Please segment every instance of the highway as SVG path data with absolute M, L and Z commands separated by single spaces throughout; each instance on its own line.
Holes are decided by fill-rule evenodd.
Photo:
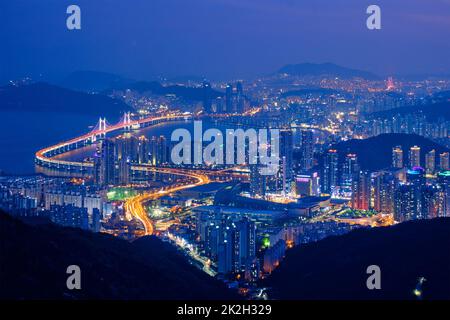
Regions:
M 220 170 L 196 170 L 172 168 L 159 168 L 151 167 L 144 165 L 133 165 L 131 169 L 135 170 L 155 172 L 171 174 L 193 178 L 197 182 L 184 185 L 175 184 L 158 191 L 154 191 L 142 194 L 130 199 L 125 202 L 125 211 L 143 224 L 146 235 L 154 234 L 154 223 L 149 219 L 143 205 L 147 202 L 178 191 L 209 183 L 210 180 L 209 176 L 215 176 L 216 178 L 221 176 L 232 177 L 239 180 L 248 179 L 248 175 L 240 173 L 224 173 L 236 169 L 237 167 Z M 124 128 L 135 126 L 139 127 L 164 121 L 179 120 L 191 118 L 191 116 L 170 114 L 170 115 L 155 117 L 150 117 L 132 121 L 129 117 L 113 126 L 106 126 L 105 122 L 103 128 L 100 123 L 100 128 L 83 135 L 77 137 L 37 151 L 35 155 L 36 162 L 40 164 L 64 170 L 64 168 L 91 168 L 94 166 L 93 162 L 85 161 L 70 161 L 57 159 L 52 156 L 61 153 L 85 146 L 84 142 L 88 140 L 95 141 L 96 137 L 105 135 Z
M 157 199 L 166 195 L 182 190 L 206 184 L 210 182 L 209 177 L 205 174 L 197 172 L 189 172 L 185 170 L 166 168 L 153 168 L 148 170 L 155 172 L 171 174 L 193 178 L 197 181 L 196 182 L 184 185 L 175 185 L 162 190 L 154 191 L 142 194 L 135 197 L 131 198 L 125 202 L 125 208 L 126 212 L 142 223 L 145 231 L 144 235 L 150 235 L 154 234 L 154 223 L 147 215 L 144 205 L 148 201 Z

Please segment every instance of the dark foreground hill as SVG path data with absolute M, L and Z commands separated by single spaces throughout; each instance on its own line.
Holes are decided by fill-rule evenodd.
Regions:
M 186 259 L 169 244 L 165 243 L 154 237 L 145 237 L 132 243 L 107 235 L 85 232 L 81 230 L 50 225 L 30 226 L 0 212 L 0 299 L 230 299 L 237 298 L 222 283 L 212 278 L 188 263 Z M 67 290 L 66 285 L 67 276 L 66 268 L 70 265 L 78 265 L 81 269 L 81 290 Z
M 44 83 L 34 83 L 30 84 L 15 86 L 11 85 L 0 87 L 0 111 L 6 111 L 45 112 L 52 112 L 111 117 L 119 118 L 123 112 L 131 110 L 129 106 L 123 102 L 100 94 L 91 94 L 75 91 Z
M 336 144 L 332 147 L 338 150 L 341 160 L 349 153 L 355 153 L 358 157 L 358 162 L 362 169 L 369 170 L 378 170 L 390 167 L 392 164 L 392 148 L 399 145 L 402 146 L 404 157 L 404 163 L 408 163 L 408 152 L 410 148 L 415 145 L 421 147 L 421 163 L 425 164 L 425 154 L 434 149 L 437 155 L 440 153 L 449 151 L 447 148 L 419 135 L 411 134 L 383 134 L 371 138 L 359 140 L 350 140 Z
M 276 299 L 415 299 L 413 292 L 421 276 L 427 280 L 422 284 L 423 299 L 450 299 L 450 218 L 408 222 L 393 227 L 355 230 L 343 236 L 328 238 L 318 242 L 300 246 L 288 251 L 285 259 L 267 280 L 266 284 L 271 288 L 270 297 Z M 366 284 L 367 277 L 366 270 L 369 265 L 378 265 L 381 270 L 381 290 L 368 290 Z

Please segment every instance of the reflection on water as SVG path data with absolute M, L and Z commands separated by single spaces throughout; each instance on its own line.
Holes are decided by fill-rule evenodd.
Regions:
M 35 165 L 35 172 L 39 174 L 43 174 L 47 176 L 58 177 L 67 177 L 86 178 L 90 178 L 91 176 L 87 173 L 74 170 L 75 171 L 68 171 L 58 170 L 40 166 L 39 165 Z
M 90 131 L 89 126 L 94 125 L 99 118 L 93 116 L 79 115 L 67 113 L 36 112 L 2 111 L 0 107 L 0 115 L 2 122 L 0 129 L 0 170 L 10 174 L 31 174 L 34 170 L 34 153 L 40 149 L 74 137 Z

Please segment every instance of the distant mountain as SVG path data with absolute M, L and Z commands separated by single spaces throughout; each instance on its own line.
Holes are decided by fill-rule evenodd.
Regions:
M 181 83 L 190 82 L 195 82 L 200 83 L 204 81 L 205 77 L 194 75 L 182 75 L 178 76 L 175 76 L 168 79 L 171 82 L 183 82 Z
M 378 112 L 372 114 L 370 118 L 391 118 L 394 116 L 399 115 L 416 114 L 421 113 L 427 117 L 431 121 L 435 121 L 441 118 L 445 119 L 450 122 L 450 91 L 442 91 L 444 92 L 437 93 L 431 98 L 438 103 L 430 104 L 413 106 L 409 106 L 391 109 L 386 111 Z
M 11 85 L 0 87 L 0 111 L 21 111 L 44 112 L 56 112 L 82 114 L 100 116 L 109 116 L 118 118 L 122 112 L 130 110 L 129 106 L 123 102 L 100 94 L 90 94 L 71 90 L 41 82 L 24 85 L 17 86 Z
M 190 87 L 179 85 L 173 85 L 165 86 L 158 82 L 154 81 L 139 81 L 128 85 L 118 86 L 113 87 L 112 89 L 119 90 L 123 90 L 127 89 L 134 90 L 138 92 L 143 93 L 148 92 L 155 95 L 174 95 L 182 99 L 190 101 L 202 101 L 204 98 L 204 90 L 200 87 Z M 211 98 L 215 98 L 223 96 L 223 93 L 215 90 L 210 90 L 210 94 Z
M 176 299 L 190 300 L 195 299 L 235 299 L 239 297 L 227 289 L 224 284 L 214 279 L 190 264 L 173 246 L 154 237 L 145 237 L 131 243 L 105 234 L 97 234 L 77 229 L 48 225 L 30 226 L 0 212 L 0 299 L 149 299 L 153 300 Z M 67 275 L 66 270 L 68 266 L 76 264 L 81 268 L 81 290 L 68 290 L 66 286 Z
M 134 82 L 134 80 L 128 79 L 118 75 L 109 73 L 94 71 L 79 71 L 72 73 L 62 80 L 58 85 L 67 88 L 79 91 L 92 92 L 99 92 L 104 91 L 113 87 L 121 86 L 125 86 Z
M 413 293 L 421 276 L 426 279 L 422 285 L 423 299 L 450 299 L 450 218 L 441 218 L 437 219 L 406 222 L 392 227 L 368 229 L 358 229 L 342 236 L 333 236 L 317 242 L 299 246 L 288 251 L 285 258 L 264 284 L 270 288 L 269 297 L 273 299 L 350 299 L 354 300 L 369 299 L 389 300 L 394 299 L 417 299 Z M 381 271 L 381 290 L 369 290 L 365 284 L 369 275 L 365 272 L 370 265 L 378 265 Z
M 363 170 L 378 170 L 390 167 L 392 163 L 392 148 L 398 145 L 402 146 L 404 154 L 404 160 L 406 164 L 408 160 L 408 152 L 409 148 L 415 145 L 421 147 L 421 163 L 425 163 L 425 154 L 435 148 L 437 154 L 450 151 L 447 148 L 419 135 L 407 134 L 383 134 L 371 138 L 358 140 L 357 139 L 345 141 L 331 147 L 337 150 L 342 161 L 347 153 L 355 153 L 358 157 L 358 162 Z
M 380 78 L 376 75 L 369 72 L 353 69 L 348 68 L 340 66 L 330 63 L 316 64 L 310 63 L 303 63 L 301 64 L 293 64 L 287 65 L 278 70 L 278 74 L 287 74 L 295 76 L 327 76 L 338 77 L 343 79 L 356 78 L 361 78 L 371 80 L 376 80 Z

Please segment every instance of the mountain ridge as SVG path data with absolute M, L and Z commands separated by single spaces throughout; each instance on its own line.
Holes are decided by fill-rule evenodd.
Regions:
M 356 229 L 345 235 L 329 237 L 317 242 L 299 246 L 287 251 L 285 258 L 264 283 L 271 288 L 268 296 L 274 299 L 343 300 L 347 299 L 356 300 L 411 300 L 416 298 L 413 292 L 422 276 L 426 279 L 423 285 L 423 299 L 439 300 L 450 299 L 450 233 L 450 218 L 439 218 L 428 220 L 418 220 L 402 223 L 394 226 L 369 229 Z M 370 275 L 366 271 L 372 264 L 380 267 L 381 290 L 369 290 L 365 284 Z
M 0 211 L 0 299 L 67 299 L 71 300 L 98 299 L 125 299 L 150 300 L 171 299 L 175 300 L 210 299 L 240 299 L 237 295 L 227 289 L 224 284 L 212 278 L 192 265 L 171 245 L 152 236 L 141 238 L 132 243 L 104 234 L 99 234 L 72 228 L 66 228 L 52 224 L 35 226 L 28 225 Z M 81 290 L 69 290 L 66 286 L 67 275 L 66 268 L 70 265 L 78 265 L 81 270 Z
M 69 89 L 43 82 L 37 82 L 35 83 L 20 85 L 9 85 L 0 87 L 0 111 L 62 112 L 100 116 L 107 116 L 119 118 L 121 113 L 131 110 L 130 106 L 119 100 L 100 94 L 90 94 Z

